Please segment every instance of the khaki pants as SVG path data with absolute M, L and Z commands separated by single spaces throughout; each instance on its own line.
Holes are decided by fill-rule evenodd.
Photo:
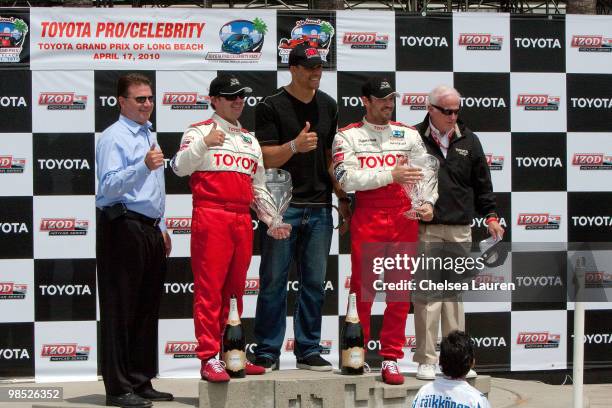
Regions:
M 413 357 L 413 361 L 422 364 L 436 364 L 438 359 L 435 348 L 438 336 L 438 328 L 441 322 L 442 336 L 446 336 L 450 332 L 454 330 L 465 330 L 465 322 L 463 304 L 459 298 L 455 301 L 424 302 L 414 299 L 414 312 L 416 347 L 416 351 Z M 419 229 L 419 240 L 425 242 L 471 242 L 471 227 L 467 225 L 452 225 L 420 224 Z

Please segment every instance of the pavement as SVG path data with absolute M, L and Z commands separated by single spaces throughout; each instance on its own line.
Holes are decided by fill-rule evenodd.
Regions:
M 492 378 L 489 400 L 493 408 L 559 408 L 572 407 L 572 385 L 551 385 L 540 382 L 514 380 L 499 378 Z M 62 387 L 65 402 L 62 406 L 79 408 L 104 406 L 105 400 L 103 383 L 99 381 L 60 383 L 35 383 L 31 382 L 0 382 L 0 388 L 15 387 L 45 387 L 49 386 Z M 153 407 L 160 408 L 182 408 L 198 406 L 198 387 L 199 379 L 156 379 L 153 386 L 159 390 L 173 393 L 176 401 L 168 402 L 156 402 Z M 585 403 L 584 408 L 612 408 L 612 384 L 591 384 L 584 386 L 585 392 Z M 8 408 L 31 407 L 35 408 L 49 406 L 45 403 L 32 403 L 0 402 L 0 408 Z

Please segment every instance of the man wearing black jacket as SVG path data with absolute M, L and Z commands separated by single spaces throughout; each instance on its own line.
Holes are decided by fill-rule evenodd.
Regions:
M 431 222 L 421 222 L 419 229 L 419 239 L 424 242 L 471 242 L 471 223 L 475 212 L 484 216 L 490 234 L 500 240 L 505 232 L 499 223 L 488 164 L 478 137 L 458 119 L 460 107 L 460 95 L 453 87 L 437 86 L 429 95 L 427 109 L 428 113 L 423 122 L 416 126 L 422 138 L 428 153 L 438 158 L 440 165 L 438 176 L 438 189 L 439 197 L 434 208 L 434 216 Z M 429 380 L 435 378 L 435 366 L 437 359 L 435 348 L 440 320 L 442 324 L 442 337 L 454 330 L 465 330 L 463 306 L 459 298 L 448 301 L 414 300 L 414 307 L 416 350 L 413 360 L 419 364 L 416 378 Z M 468 378 L 477 374 L 471 369 Z

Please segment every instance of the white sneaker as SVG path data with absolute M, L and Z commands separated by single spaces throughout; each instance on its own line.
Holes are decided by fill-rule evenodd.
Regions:
M 470 369 L 466 376 L 466 378 L 476 378 L 478 376 L 475 370 L 471 369 Z
M 433 364 L 419 364 L 417 371 L 416 378 L 422 380 L 434 380 L 435 378 L 435 365 Z

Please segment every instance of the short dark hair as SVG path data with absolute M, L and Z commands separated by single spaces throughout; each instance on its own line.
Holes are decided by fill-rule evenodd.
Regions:
M 465 377 L 471 368 L 474 358 L 474 348 L 472 340 L 465 332 L 456 330 L 448 334 L 442 341 L 440 347 L 440 353 L 439 362 L 442 372 L 447 376 L 455 379 Z
M 130 86 L 135 85 L 146 85 L 152 88 L 152 83 L 150 79 L 146 76 L 142 74 L 138 73 L 130 73 L 121 76 L 118 81 L 117 86 L 117 96 L 128 97 L 127 93 Z

